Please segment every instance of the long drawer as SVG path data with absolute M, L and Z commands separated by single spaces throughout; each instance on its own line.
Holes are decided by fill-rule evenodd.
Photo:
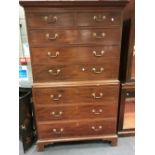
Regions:
M 61 47 L 53 48 L 55 47 L 37 48 L 31 48 L 32 63 L 35 64 L 54 64 L 52 65 L 63 64 L 85 64 L 89 63 L 90 64 L 93 62 L 97 63 L 95 64 L 101 63 L 107 59 L 118 58 L 119 61 L 120 47 L 118 46 L 94 46 L 92 47 Z
M 37 120 L 40 121 L 46 121 L 69 120 L 86 119 L 101 118 L 116 117 L 117 115 L 117 104 L 112 104 L 108 103 L 110 104 L 98 105 L 83 105 L 79 106 L 75 105 L 69 106 L 54 106 L 38 107 L 36 108 L 36 112 Z
M 58 123 L 52 122 L 48 124 L 38 124 L 38 133 L 39 139 L 54 139 L 76 137 L 80 137 L 85 136 L 83 137 L 90 136 L 94 136 L 99 135 L 97 136 L 108 134 L 112 134 L 116 133 L 116 119 L 106 119 L 102 120 L 94 120 L 86 121 L 66 122 L 62 122 Z
M 105 104 L 117 104 L 119 88 L 119 85 L 111 86 L 105 86 L 99 85 L 101 86 L 79 86 L 65 87 L 47 88 L 33 88 L 33 96 L 35 100 L 35 104 L 38 105 L 57 105 L 76 104 L 81 105 L 87 103 L 91 104 L 96 105 L 100 103 Z
M 119 64 L 117 59 L 113 59 L 102 62 L 102 64 L 88 64 L 70 65 L 33 65 L 33 78 L 34 82 L 38 82 L 55 81 L 71 81 L 90 80 L 104 80 L 108 79 L 109 80 L 118 79 Z
M 29 37 L 31 46 L 35 47 L 36 46 L 40 46 L 53 45 L 51 46 L 55 45 L 78 44 L 98 44 L 115 45 L 120 44 L 121 38 L 121 33 L 119 28 L 106 29 L 100 28 L 96 29 L 89 29 L 71 30 L 63 30 L 59 29 L 49 30 L 33 30 L 29 31 Z

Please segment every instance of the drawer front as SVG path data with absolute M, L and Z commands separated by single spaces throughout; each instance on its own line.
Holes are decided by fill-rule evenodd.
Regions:
M 74 24 L 74 14 L 72 13 L 54 13 L 46 12 L 44 13 L 27 13 L 27 23 L 29 28 L 49 28 L 65 26 L 73 26 Z
M 119 88 L 119 85 L 115 85 L 117 86 L 86 86 L 69 87 L 45 88 L 33 88 L 33 96 L 35 99 L 35 104 L 40 105 L 57 105 L 76 104 L 83 104 L 87 103 L 95 105 L 97 105 L 100 103 L 105 104 L 109 103 L 113 104 L 117 104 Z
M 117 12 L 89 12 L 85 13 L 78 13 L 77 16 L 77 25 L 80 26 L 101 26 L 103 27 L 106 26 L 104 27 L 108 26 L 106 27 L 113 26 L 119 26 L 121 23 L 121 13 Z
M 83 64 L 95 62 L 96 63 L 101 63 L 107 59 L 116 58 L 120 59 L 119 58 L 120 48 L 119 46 L 102 46 L 100 47 L 64 47 L 56 48 L 52 47 L 48 48 L 31 48 L 32 63 L 35 64 L 51 64 L 55 65 L 60 64 L 71 64 L 78 63 Z M 67 60 L 69 61 L 66 61 Z
M 74 106 L 76 105 L 68 106 L 59 106 L 37 107 L 36 110 L 37 111 L 36 113 L 38 120 L 38 121 L 42 121 L 67 120 L 71 120 L 96 118 L 101 118 L 116 117 L 117 115 L 117 104 L 113 104 L 107 103 L 108 104 L 96 105 L 90 105 Z
M 95 44 L 108 44 L 106 45 L 120 44 L 121 39 L 120 34 L 120 29 L 88 29 L 86 30 L 35 30 L 29 31 L 30 37 L 30 42 L 31 46 L 41 46 L 52 45 L 56 45 L 77 44 L 88 44 L 86 43 Z
M 34 65 L 33 68 L 33 78 L 34 82 L 38 82 L 57 81 L 68 81 L 73 80 L 71 81 L 90 80 L 106 80 L 118 79 L 118 71 L 119 67 L 118 60 L 116 59 L 110 59 L 112 60 L 107 60 L 101 64 L 100 65 L 96 64 L 92 65 L 86 64 L 82 65 L 72 65 L 68 66 L 64 65 L 56 65 L 58 66 L 50 65 Z
M 62 122 L 58 123 L 53 123 L 55 122 L 48 124 L 39 124 L 38 127 L 39 139 L 50 139 L 63 138 L 78 137 L 85 136 L 83 137 L 89 136 L 93 136 L 99 135 L 97 136 L 108 134 L 112 134 L 116 133 L 116 120 L 114 119 L 107 119 L 103 120 L 99 120 L 93 121 L 95 120 L 87 121 L 83 121 L 77 122 L 79 121 L 72 123 L 66 123 Z

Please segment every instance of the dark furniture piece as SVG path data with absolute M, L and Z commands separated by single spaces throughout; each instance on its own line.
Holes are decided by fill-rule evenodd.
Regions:
M 35 110 L 38 138 L 37 144 L 38 148 L 38 151 L 42 151 L 45 145 L 52 143 L 66 141 L 88 140 L 99 139 L 106 141 L 110 141 L 112 145 L 117 145 L 117 125 L 118 105 L 120 84 L 118 79 L 119 77 L 119 67 L 121 42 L 123 9 L 127 2 L 126 0 L 114 0 L 74 1 L 31 1 L 23 0 L 19 2 L 24 7 L 26 16 L 28 35 L 32 62 L 33 82 L 33 98 Z
M 119 121 L 118 128 L 118 135 L 121 136 L 133 136 L 135 133 L 135 88 L 134 83 L 129 82 L 131 83 L 126 83 L 122 84 L 121 89 L 120 103 L 119 110 L 119 119 L 118 123 Z
M 33 115 L 32 98 L 32 88 L 24 88 L 20 87 L 19 90 L 19 126 L 20 138 L 23 144 L 24 153 L 29 148 L 30 148 L 34 142 L 36 138 L 35 129 L 34 119 Z
M 126 7 L 124 11 L 123 29 L 122 38 L 121 60 L 120 69 L 120 77 L 121 85 L 119 111 L 118 131 L 118 135 L 123 136 L 134 135 L 135 133 L 135 126 L 134 122 L 135 116 L 135 101 L 134 97 L 135 91 L 135 51 L 134 47 L 135 45 L 135 1 L 131 0 Z

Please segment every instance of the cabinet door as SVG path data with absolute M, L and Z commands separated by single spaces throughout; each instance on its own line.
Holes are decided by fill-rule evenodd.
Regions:
M 122 88 L 121 93 L 120 100 L 119 113 L 118 130 L 118 134 L 121 135 L 134 135 L 135 125 L 135 93 L 134 86 L 133 86 L 129 88 Z
M 125 95 L 124 105 L 124 109 L 123 124 L 123 129 L 134 129 L 135 127 L 135 96 L 134 98 L 135 94 L 134 91 L 128 90 L 130 91 L 125 91 L 127 92 L 123 95 Z
M 34 122 L 32 106 L 31 97 L 32 97 L 31 88 L 20 88 L 19 93 L 19 97 L 20 95 L 19 100 L 19 127 L 20 139 L 22 140 L 24 152 L 30 148 L 34 142 L 35 140 L 35 126 Z
M 120 71 L 120 80 L 124 82 L 133 82 L 135 79 L 135 44 L 135 1 L 133 0 L 131 0 L 127 6 L 124 11 L 123 29 L 122 36 L 121 54 Z

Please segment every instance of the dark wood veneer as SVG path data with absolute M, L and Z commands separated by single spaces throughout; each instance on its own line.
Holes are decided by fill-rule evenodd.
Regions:
M 27 24 L 28 36 L 30 47 L 32 62 L 32 68 L 34 84 L 33 85 L 33 97 L 36 116 L 38 139 L 37 143 L 38 151 L 43 151 L 45 145 L 55 142 L 67 141 L 86 140 L 100 139 L 102 140 L 111 141 L 112 146 L 117 146 L 117 115 L 118 107 L 119 85 L 118 79 L 121 37 L 122 33 L 122 15 L 124 6 L 129 1 L 125 0 L 118 0 L 70 1 L 50 1 L 40 0 L 36 1 L 28 0 L 21 0 L 20 4 L 24 6 L 25 10 Z

